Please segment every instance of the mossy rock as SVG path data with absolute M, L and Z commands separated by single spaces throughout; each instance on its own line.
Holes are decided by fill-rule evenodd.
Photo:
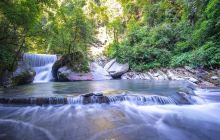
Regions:
M 59 68 L 64 67 L 62 66 L 66 66 L 73 71 L 78 72 L 88 72 L 89 70 L 88 61 L 87 59 L 82 52 L 79 51 L 69 54 L 64 55 L 60 57 L 60 59 L 55 62 L 52 68 L 52 74 L 56 81 L 58 78 L 57 73 Z
M 18 66 L 15 72 L 13 72 L 11 79 L 12 80 L 12 84 L 15 85 L 20 85 L 32 83 L 36 74 L 36 73 L 29 65 L 22 61 L 20 61 L 19 63 L 18 61 Z
M 18 75 L 12 77 L 12 84 L 15 85 L 20 85 L 32 83 L 36 74 L 35 71 L 29 70 L 30 71 L 25 71 L 21 73 Z

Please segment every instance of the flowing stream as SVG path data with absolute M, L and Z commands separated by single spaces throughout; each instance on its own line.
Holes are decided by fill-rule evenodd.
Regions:
M 32 66 L 36 73 L 36 74 L 35 78 L 33 82 L 35 83 L 50 82 L 48 81 L 52 80 L 52 72 L 51 74 L 52 67 L 56 60 L 57 60 L 57 56 L 55 55 L 39 54 L 24 54 L 23 59 L 26 62 L 30 64 L 30 66 Z
M 12 89 L 5 89 L 0 91 L 0 139 L 5 140 L 73 140 L 190 140 L 219 140 L 220 134 L 220 89 L 195 89 L 190 83 L 183 81 L 156 81 L 134 80 L 108 80 L 106 81 L 92 81 L 60 83 L 59 82 L 37 83 L 16 87 Z

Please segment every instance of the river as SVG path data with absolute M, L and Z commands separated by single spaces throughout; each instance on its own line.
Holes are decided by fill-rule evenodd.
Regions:
M 190 83 L 183 81 L 155 81 L 133 80 L 109 80 L 107 81 L 62 82 L 34 83 L 35 84 L 21 86 L 11 89 L 5 89 L 0 91 L 0 102 L 3 97 L 7 102 L 0 104 L 0 139 L 9 140 L 75 140 L 166 140 L 218 140 L 220 136 L 220 89 L 200 89 L 193 87 Z M 110 100 L 106 103 L 100 103 L 95 100 L 86 104 L 78 99 L 87 93 L 95 93 L 92 97 L 100 96 L 100 94 Z M 41 106 L 32 101 L 39 98 L 52 98 L 57 101 L 55 105 L 54 102 L 41 102 Z M 31 98 L 32 102 L 21 103 L 15 99 Z M 181 92 L 188 92 L 187 96 L 182 96 Z M 60 101 L 60 98 L 67 99 L 67 102 Z M 72 102 L 75 98 L 78 102 Z

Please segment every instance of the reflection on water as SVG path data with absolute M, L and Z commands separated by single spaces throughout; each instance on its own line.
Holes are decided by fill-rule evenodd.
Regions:
M 71 82 L 56 82 L 42 83 L 20 86 L 16 87 L 12 89 L 5 89 L 1 94 L 0 92 L 0 96 L 11 96 L 15 97 L 20 96 L 28 96 L 35 97 L 50 96 L 48 97 L 55 96 L 77 95 L 85 93 L 98 92 L 103 92 L 107 94 L 112 94 L 126 92 L 128 91 L 133 93 L 152 94 L 167 95 L 171 95 L 175 93 L 178 89 L 188 87 L 189 85 L 190 84 L 184 81 L 156 81 L 134 80 L 107 80 L 105 81 L 93 81 Z
M 96 104 L 82 105 L 78 104 L 66 105 L 35 106 L 13 105 L 0 105 L 0 140 L 59 140 L 219 140 L 220 134 L 220 93 L 219 89 L 197 89 L 195 93 L 203 100 L 202 104 L 184 105 L 157 105 L 153 104 L 149 105 L 141 105 L 126 101 L 122 102 L 106 104 Z M 78 95 L 84 93 L 104 91 L 104 94 L 109 95 L 120 94 L 123 92 L 147 96 L 171 96 L 175 95 L 177 91 L 186 89 L 190 84 L 182 81 L 169 82 L 135 81 L 113 80 L 111 81 L 83 82 L 65 83 L 57 83 L 35 84 L 17 87 L 13 89 L 4 90 L 0 93 L 0 97 L 28 97 L 38 97 L 45 96 L 45 97 Z

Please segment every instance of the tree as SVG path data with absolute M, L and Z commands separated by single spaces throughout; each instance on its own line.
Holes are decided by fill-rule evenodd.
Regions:
M 86 51 L 86 49 L 88 45 L 93 39 L 93 29 L 92 22 L 87 18 L 83 12 L 81 3 L 74 1 L 70 0 L 66 0 L 59 6 L 55 14 L 51 16 L 48 16 L 47 26 L 46 24 L 45 28 L 48 34 L 46 35 L 47 37 L 47 42 L 51 51 L 62 54 L 69 54 L 79 50 Z
M 42 14 L 42 9 L 46 6 L 51 6 L 54 1 L 52 0 L 43 0 L 39 1 L 33 0 L 4 0 L 0 2 L 0 30 L 2 31 L 0 34 L 0 49 L 2 53 L 1 52 L 0 59 L 1 57 L 0 66 L 0 72 L 2 73 L 5 71 L 13 71 L 16 67 L 17 61 L 20 59 L 21 55 L 27 47 L 26 42 L 27 37 L 31 36 L 34 34 L 32 29 L 40 22 L 40 18 Z
M 107 25 L 108 29 L 111 34 L 113 34 L 114 42 L 118 42 L 117 43 L 119 42 L 119 38 L 122 33 L 123 33 L 125 28 L 123 24 L 123 22 L 122 22 L 120 17 L 115 18 L 112 22 L 111 22 Z

